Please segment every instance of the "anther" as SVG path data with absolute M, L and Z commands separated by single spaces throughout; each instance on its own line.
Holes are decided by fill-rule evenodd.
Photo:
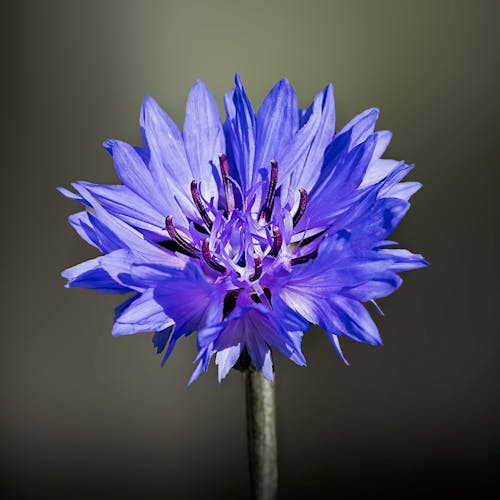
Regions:
M 306 209 L 308 201 L 308 194 L 306 190 L 302 188 L 299 189 L 300 197 L 299 206 L 293 218 L 293 227 L 296 227 L 299 222 L 301 219 Z
M 229 215 L 234 211 L 235 207 L 235 202 L 233 188 L 232 183 L 230 179 L 229 163 L 227 158 L 225 154 L 220 154 L 219 157 L 220 166 L 224 188 L 225 190 L 227 210 Z
M 273 244 L 269 253 L 270 256 L 276 257 L 278 254 L 282 246 L 283 240 L 282 234 L 280 230 L 277 226 L 273 226 L 273 234 L 274 238 L 273 240 Z
M 315 250 L 305 255 L 291 259 L 291 263 L 292 265 L 301 264 L 305 263 L 312 259 L 315 259 L 318 255 L 318 249 L 315 249 Z
M 274 159 L 271 163 L 271 169 L 268 190 L 265 202 L 263 206 L 259 215 L 259 220 L 264 222 L 268 222 L 271 218 L 274 204 L 274 201 L 278 179 L 278 164 Z
M 255 281 L 259 279 L 261 277 L 262 273 L 263 266 L 262 265 L 262 261 L 261 257 L 255 255 L 254 260 L 255 267 L 254 269 L 254 273 L 249 277 L 250 281 Z
M 170 237 L 184 252 L 193 257 L 198 258 L 196 254 L 200 251 L 195 248 L 192 244 L 187 241 L 181 236 L 179 234 L 175 228 L 173 221 L 173 217 L 170 215 L 166 217 L 165 224 L 166 229 Z
M 213 269 L 218 272 L 222 273 L 226 272 L 226 268 L 222 265 L 213 260 L 210 250 L 209 245 L 209 238 L 207 238 L 203 241 L 202 246 L 202 254 L 203 258 L 208 265 Z
M 207 228 L 209 231 L 212 229 L 213 223 L 209 216 L 200 194 L 197 181 L 193 180 L 191 183 L 191 193 L 193 200 L 200 215 Z

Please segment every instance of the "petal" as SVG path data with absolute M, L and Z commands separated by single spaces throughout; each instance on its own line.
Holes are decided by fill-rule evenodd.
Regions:
M 175 200 L 182 208 L 181 211 L 196 219 L 198 215 L 190 195 L 190 184 L 194 177 L 187 158 L 182 135 L 175 124 L 152 97 L 148 97 L 144 100 L 141 112 L 141 126 L 145 142 L 151 153 L 150 162 L 148 166 L 153 180 L 165 197 L 169 192 L 171 200 Z M 177 220 L 177 213 L 173 212 L 167 214 L 172 214 Z
M 103 292 L 112 293 L 126 293 L 134 290 L 142 292 L 143 288 L 135 286 L 127 281 L 130 275 L 131 253 L 127 250 L 117 250 L 106 255 L 87 261 L 65 270 L 61 275 L 68 279 L 67 288 L 73 288 L 77 287 L 81 288 L 96 289 Z
M 178 268 L 183 268 L 185 265 L 185 260 L 173 253 L 161 248 L 155 244 L 145 240 L 144 236 L 125 222 L 113 216 L 102 206 L 97 201 L 82 184 L 74 184 L 74 186 L 84 199 L 90 204 L 96 215 L 90 213 L 88 218 L 92 226 L 99 241 L 99 248 L 105 253 L 122 248 L 127 248 L 133 251 L 137 263 L 144 261 L 149 261 L 158 262 Z
M 142 159 L 131 145 L 121 141 L 113 141 L 112 153 L 117 173 L 121 181 L 132 191 L 145 200 L 164 216 L 172 215 L 177 223 L 187 224 L 184 210 L 180 208 L 179 203 L 183 204 L 183 208 L 189 209 L 193 204 L 192 200 L 184 195 L 179 189 L 183 186 L 189 190 L 191 179 L 187 180 L 187 186 L 177 182 L 175 177 L 170 177 L 166 170 L 162 165 L 158 157 L 153 155 L 149 167 L 145 165 Z M 162 142 L 168 142 L 167 135 Z
M 294 139 L 281 161 L 282 167 L 280 171 L 280 176 L 284 201 L 286 202 L 290 194 L 294 194 L 297 189 L 302 187 L 310 191 L 320 176 L 322 162 L 325 149 L 333 138 L 335 125 L 335 114 L 333 92 L 333 87 L 330 85 L 317 95 L 303 117 L 301 126 L 295 135 Z
M 82 239 L 83 239 L 89 244 L 101 250 L 100 246 L 99 239 L 93 226 L 89 218 L 89 212 L 84 211 L 73 214 L 68 217 L 68 221 Z
M 298 110 L 297 99 L 293 88 L 286 79 L 283 79 L 275 84 L 263 102 L 257 114 L 256 123 L 257 136 L 256 139 L 256 146 L 255 167 L 257 171 L 262 168 L 268 169 L 271 161 L 276 160 L 280 163 L 281 158 L 285 151 L 298 127 Z
M 192 88 L 188 97 L 183 135 L 187 157 L 195 180 L 200 181 L 205 195 L 208 200 L 213 196 L 217 207 L 218 191 L 221 184 L 218 156 L 226 150 L 224 133 L 216 102 L 203 82 L 198 81 Z
M 153 345 L 157 350 L 157 354 L 163 352 L 174 329 L 176 325 L 172 325 L 163 330 L 155 332 L 152 339 Z
M 333 334 L 328 334 L 327 336 L 338 355 L 345 364 L 349 366 L 349 362 L 345 358 L 341 348 L 339 340 L 337 335 Z
M 334 315 L 330 318 L 337 331 L 335 333 L 347 336 L 355 340 L 373 345 L 381 345 L 382 343 L 377 327 L 364 307 L 360 302 L 343 296 L 337 296 L 330 300 L 333 307 Z
M 216 356 L 216 363 L 218 366 L 218 381 L 221 382 L 226 376 L 229 372 L 231 368 L 235 365 L 241 355 L 242 349 L 241 343 L 237 343 L 236 345 L 230 346 L 218 352 Z
M 418 182 L 403 182 L 397 184 L 388 190 L 386 194 L 387 197 L 397 198 L 406 201 L 408 201 L 410 197 L 422 187 L 422 184 Z
M 355 117 L 347 124 L 344 127 L 340 132 L 340 134 L 350 129 L 351 131 L 351 140 L 350 147 L 351 149 L 365 140 L 369 135 L 373 134 L 376 122 L 379 116 L 379 109 L 375 108 L 371 108 L 364 111 Z
M 119 314 L 115 321 L 112 332 L 112 336 L 118 336 L 153 331 L 160 331 L 170 327 L 174 324 L 174 320 L 167 316 L 162 306 L 154 299 L 154 290 L 150 289 L 138 295 L 133 301 L 129 303 L 125 309 L 119 310 Z
M 230 145 L 232 163 L 232 167 L 236 169 L 236 175 L 232 175 L 239 180 L 245 194 L 252 185 L 252 180 L 254 176 L 255 134 L 255 116 L 250 102 L 246 94 L 239 75 L 235 75 L 235 89 L 225 96 L 226 122 L 226 129 L 228 137 L 228 149 Z

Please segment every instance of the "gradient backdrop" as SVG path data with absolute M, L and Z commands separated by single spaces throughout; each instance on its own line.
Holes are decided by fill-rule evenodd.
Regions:
M 64 290 L 60 270 L 96 255 L 69 227 L 65 218 L 80 208 L 54 190 L 79 178 L 104 183 L 116 181 L 112 163 L 100 143 L 109 136 L 139 143 L 138 117 L 142 98 L 152 94 L 181 126 L 189 86 L 199 77 L 209 85 L 220 105 L 236 71 L 240 72 L 256 108 L 274 82 L 285 75 L 294 85 L 303 108 L 327 82 L 334 82 L 339 126 L 366 107 L 381 107 L 380 128 L 395 131 L 389 155 L 418 165 L 409 177 L 425 184 L 395 236 L 406 247 L 426 255 L 432 267 L 408 274 L 401 290 L 380 302 L 387 316 L 377 319 L 386 345 L 380 349 L 344 341 L 351 368 L 341 364 L 323 333 L 313 330 L 304 338 L 307 370 L 276 356 L 281 498 L 417 498 L 436 497 L 493 498 L 498 491 L 496 474 L 500 459 L 498 227 L 499 167 L 499 1 L 267 1 L 40 1 L 3 2 L 1 13 L 2 219 L 1 271 L 2 293 L 0 450 L 2 498 L 244 499 L 248 497 L 243 383 L 236 371 L 218 386 L 214 368 L 190 389 L 186 389 L 195 351 L 194 338 L 179 343 L 174 356 L 162 370 L 148 334 L 112 339 L 113 308 L 121 299 L 83 290 Z

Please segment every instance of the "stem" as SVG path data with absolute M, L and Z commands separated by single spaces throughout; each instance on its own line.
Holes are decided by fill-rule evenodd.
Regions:
M 277 448 L 275 410 L 274 383 L 266 380 L 262 373 L 251 364 L 245 372 L 246 384 L 247 418 L 248 447 L 252 496 L 252 500 L 274 500 L 277 496 L 278 471 L 277 466 Z

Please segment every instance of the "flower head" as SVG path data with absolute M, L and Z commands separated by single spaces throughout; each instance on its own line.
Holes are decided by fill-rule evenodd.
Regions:
M 75 193 L 60 188 L 63 194 L 82 203 L 87 209 L 70 217 L 70 223 L 84 240 L 98 249 L 103 255 L 63 271 L 69 287 L 85 287 L 113 293 L 134 294 L 117 308 L 113 336 L 154 331 L 153 344 L 166 362 L 179 338 L 196 332 L 198 356 L 191 382 L 207 369 L 214 354 L 221 380 L 245 352 L 269 380 L 273 378 L 272 347 L 299 365 L 305 365 L 300 339 L 312 323 L 324 329 L 341 359 L 340 336 L 375 345 L 382 343 L 377 328 L 363 304 L 392 293 L 401 283 L 399 272 L 427 265 L 422 257 L 404 250 L 387 248 L 394 243 L 386 240 L 409 208 L 408 198 L 421 186 L 415 182 L 399 182 L 413 168 L 401 161 L 380 159 L 390 140 L 390 131 L 374 132 L 378 109 L 368 109 L 335 133 L 334 97 L 331 84 L 315 97 L 308 110 L 299 110 L 294 90 L 286 79 L 274 86 L 255 115 L 238 75 L 233 90 L 225 96 L 226 122 L 221 122 L 215 101 L 202 81 L 194 84 L 188 99 L 183 133 L 151 97 L 145 99 L 141 113 L 142 148 L 116 140 L 105 141 L 122 184 L 109 185 L 74 182 Z

